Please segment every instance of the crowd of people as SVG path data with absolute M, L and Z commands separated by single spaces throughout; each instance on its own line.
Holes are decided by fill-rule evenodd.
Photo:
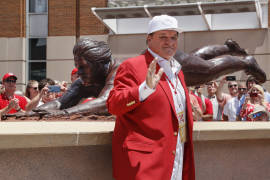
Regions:
M 191 104 L 193 108 L 193 115 L 195 121 L 269 121 L 270 104 L 270 96 L 269 92 L 265 89 L 259 83 L 253 76 L 249 76 L 245 82 L 237 82 L 234 76 L 227 76 L 223 78 L 222 77 L 219 83 L 216 81 L 211 81 L 203 85 L 191 88 L 190 94 L 190 98 Z M 223 86 L 227 83 L 228 87 L 228 94 L 224 92 Z M 205 96 L 201 93 L 206 85 L 207 95 Z M 228 79 L 228 77 L 233 77 L 233 79 Z
M 25 92 L 16 89 L 17 76 L 10 72 L 3 75 L 0 85 L 0 119 L 4 115 L 9 114 L 13 114 L 19 112 L 28 112 L 37 107 L 41 106 L 41 105 L 54 100 L 60 97 L 67 91 L 68 85 L 67 81 L 62 81 L 62 82 L 48 78 L 43 79 L 39 82 L 35 80 L 29 80 L 26 86 Z M 75 68 L 72 71 L 70 76 L 71 82 L 75 81 L 79 77 L 77 73 L 79 69 Z

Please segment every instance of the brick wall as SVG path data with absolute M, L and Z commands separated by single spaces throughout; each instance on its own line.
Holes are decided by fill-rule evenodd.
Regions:
M 49 0 L 48 9 L 49 26 L 48 35 L 51 36 L 76 36 L 76 0 Z M 107 0 L 80 0 L 80 35 L 89 35 L 106 34 L 107 31 L 103 24 L 91 13 L 91 7 L 107 7 Z
M 0 37 L 25 37 L 25 0 L 0 0 Z
M 76 11 L 76 0 L 49 0 L 48 3 L 48 35 L 51 36 L 71 36 L 75 35 Z
M 80 34 L 83 35 L 90 35 L 107 34 L 108 32 L 107 28 L 92 14 L 91 9 L 93 7 L 107 7 L 108 0 L 81 0 L 80 3 Z

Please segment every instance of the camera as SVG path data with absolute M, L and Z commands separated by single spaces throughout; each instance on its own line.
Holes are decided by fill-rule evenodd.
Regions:
M 48 86 L 49 91 L 47 92 L 60 92 L 61 90 L 60 86 L 56 85 L 50 85 L 52 86 Z
M 226 76 L 226 81 L 235 81 L 236 80 L 236 76 Z

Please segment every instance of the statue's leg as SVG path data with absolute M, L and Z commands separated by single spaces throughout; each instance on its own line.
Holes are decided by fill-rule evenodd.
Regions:
M 223 44 L 225 45 L 211 45 L 203 47 L 199 49 L 197 49 L 191 52 L 192 55 L 200 57 L 205 60 L 209 60 L 218 56 L 225 55 L 241 56 L 245 56 L 247 55 L 246 51 L 239 46 L 238 43 L 230 39 L 229 39 Z
M 196 85 L 203 84 L 212 80 L 216 79 L 221 76 L 243 70 L 252 75 L 259 81 L 263 83 L 266 81 L 266 75 L 264 71 L 259 67 L 254 57 L 250 56 L 242 57 L 227 55 L 211 59 L 207 61 L 199 57 L 195 56 L 190 56 L 181 62 L 183 72 L 185 76 L 185 81 L 188 86 L 192 86 Z

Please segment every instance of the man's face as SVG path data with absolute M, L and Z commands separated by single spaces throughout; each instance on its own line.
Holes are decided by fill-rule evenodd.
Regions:
M 91 70 L 89 65 L 85 59 L 83 57 L 75 56 L 74 59 L 76 68 L 78 68 L 78 72 L 77 72 L 79 77 L 80 77 L 83 82 L 84 87 L 85 86 L 89 86 L 90 85 L 91 77 Z
M 216 82 L 211 81 L 213 82 L 210 82 L 206 83 L 207 89 L 208 94 L 211 95 L 215 94 L 217 90 L 215 83 Z
M 3 87 L 4 85 L 5 91 L 6 93 L 10 93 L 13 94 L 16 90 L 16 79 L 14 77 L 11 77 L 7 78 L 3 83 Z
M 246 86 L 242 84 L 241 83 L 238 87 L 238 96 L 240 97 L 245 94 L 246 94 L 247 90 Z
M 176 31 L 170 30 L 161 30 L 163 31 L 158 31 L 153 33 L 152 35 L 148 35 L 147 39 L 148 45 L 149 48 L 154 52 L 160 56 L 168 60 L 174 55 L 177 49 L 178 45 L 178 34 Z
M 77 73 L 73 74 L 71 76 L 71 82 L 73 82 L 79 77 Z
M 228 88 L 229 92 L 231 95 L 235 95 L 238 94 L 238 86 L 237 82 L 233 81 L 230 81 L 228 84 Z

